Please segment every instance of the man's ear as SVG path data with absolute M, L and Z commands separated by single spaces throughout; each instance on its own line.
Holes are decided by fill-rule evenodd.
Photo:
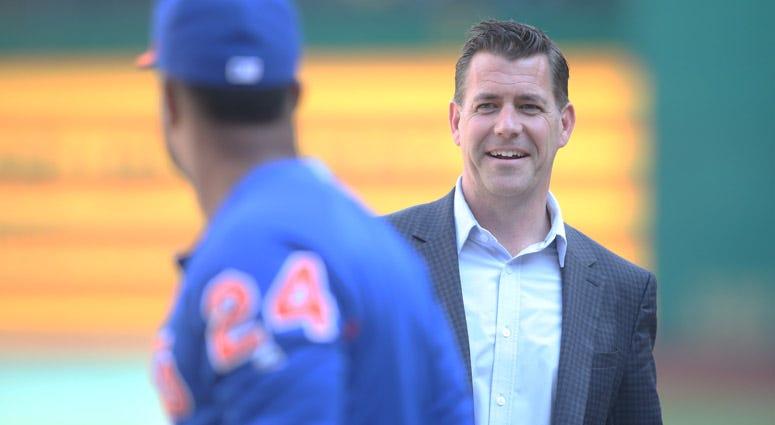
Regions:
M 301 85 L 298 81 L 294 81 L 288 91 L 288 102 L 289 110 L 293 111 L 297 108 L 301 98 L 302 93 L 302 89 Z
M 170 129 L 179 124 L 180 118 L 180 98 L 179 87 L 177 87 L 175 83 L 163 77 L 160 81 L 160 86 L 162 117 L 164 127 Z
M 561 147 L 565 146 L 568 142 L 575 126 L 576 117 L 575 113 L 575 109 L 572 103 L 568 102 L 563 108 L 561 112 L 560 148 Z
M 449 122 L 450 128 L 454 143 L 458 146 L 460 146 L 460 131 L 459 127 L 460 121 L 460 106 L 454 101 L 450 101 L 449 108 Z

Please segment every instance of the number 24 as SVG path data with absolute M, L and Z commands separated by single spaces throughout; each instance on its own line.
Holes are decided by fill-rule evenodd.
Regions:
M 321 343 L 330 341 L 338 337 L 338 307 L 330 291 L 325 267 L 319 256 L 311 252 L 299 251 L 291 254 L 285 261 L 274 281 L 270 286 L 263 305 L 265 326 L 276 332 L 286 331 L 301 328 L 310 341 Z M 271 336 L 256 319 L 261 305 L 261 295 L 252 277 L 239 271 L 231 269 L 222 272 L 209 283 L 204 292 L 202 307 L 203 317 L 208 325 L 207 336 L 207 347 L 211 362 L 216 369 L 223 371 L 229 370 L 244 363 L 264 344 L 271 341 Z

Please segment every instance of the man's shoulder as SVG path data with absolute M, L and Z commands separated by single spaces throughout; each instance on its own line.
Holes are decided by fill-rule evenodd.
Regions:
M 416 205 L 382 216 L 400 230 L 403 231 L 414 227 L 423 225 L 431 221 L 435 221 L 440 219 L 445 215 L 451 215 L 453 212 L 452 208 L 454 196 L 454 190 L 441 198 L 431 202 Z
M 397 225 L 398 224 L 407 223 L 417 221 L 422 217 L 427 216 L 433 208 L 434 202 L 414 205 L 401 210 L 386 214 L 382 216 L 392 223 Z
M 596 262 L 608 269 L 614 271 L 618 271 L 627 274 L 633 274 L 641 276 L 645 276 L 652 275 L 652 272 L 624 258 L 590 237 L 579 230 L 565 223 L 566 235 L 568 242 L 568 251 L 576 255 L 589 255 L 595 258 Z

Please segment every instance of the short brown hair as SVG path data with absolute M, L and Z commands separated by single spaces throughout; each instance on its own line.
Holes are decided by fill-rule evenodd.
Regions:
M 510 60 L 525 58 L 538 54 L 546 55 L 551 69 L 553 86 L 553 93 L 558 107 L 562 108 L 569 102 L 568 89 L 569 70 L 566 59 L 555 42 L 539 29 L 529 25 L 512 21 L 486 20 L 473 26 L 468 32 L 469 37 L 463 47 L 455 68 L 455 85 L 454 102 L 462 104 L 465 91 L 465 85 L 472 57 L 479 51 L 484 51 L 505 57 Z

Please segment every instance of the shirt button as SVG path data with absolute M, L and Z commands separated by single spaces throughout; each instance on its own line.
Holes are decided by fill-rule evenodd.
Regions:
M 511 275 L 512 273 L 512 271 L 510 267 L 507 267 L 506 270 L 505 270 L 508 275 Z
M 496 402 L 499 406 L 504 406 L 506 402 L 506 401 L 505 397 L 501 395 L 497 397 Z
M 511 333 L 510 329 L 506 327 L 507 328 L 503 328 L 502 333 L 503 336 L 507 338 L 510 337 Z

